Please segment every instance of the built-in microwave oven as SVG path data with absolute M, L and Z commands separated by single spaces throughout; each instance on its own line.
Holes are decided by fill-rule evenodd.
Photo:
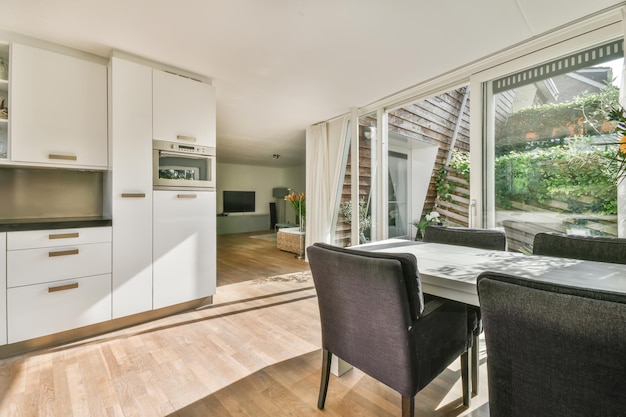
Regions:
M 214 147 L 154 140 L 153 145 L 153 181 L 154 189 L 177 190 L 181 189 L 214 190 L 216 186 L 215 174 L 216 170 L 215 160 L 216 152 Z

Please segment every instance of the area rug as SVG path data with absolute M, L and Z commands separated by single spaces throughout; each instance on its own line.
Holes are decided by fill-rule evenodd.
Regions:
M 254 284 L 258 284 L 272 282 L 288 282 L 303 283 L 312 281 L 311 271 L 302 271 L 298 272 L 291 273 L 259 279 L 253 281 Z
M 251 235 L 250 238 L 259 239 L 269 241 L 276 242 L 276 233 L 268 233 L 270 234 Z

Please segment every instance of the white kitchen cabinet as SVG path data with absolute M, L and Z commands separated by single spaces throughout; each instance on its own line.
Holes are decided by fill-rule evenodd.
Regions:
M 12 288 L 8 288 L 8 342 L 13 343 L 105 321 L 110 319 L 111 304 L 111 274 L 102 275 Z
M 6 262 L 7 338 L 9 344 L 104 321 L 111 319 L 111 227 L 96 228 L 85 228 L 8 232 L 6 236 Z
M 87 244 L 96 243 L 105 243 L 111 241 L 111 228 L 107 227 L 87 227 L 85 228 L 75 228 L 44 230 L 37 230 L 9 233 L 7 237 L 7 250 L 14 250 L 38 248 L 50 248 L 62 246 Z
M 111 61 L 111 124 L 112 206 L 113 230 L 112 317 L 116 318 L 151 310 L 152 306 L 152 68 L 114 57 Z
M 216 271 L 215 192 L 163 191 L 154 191 L 153 281 L 154 287 L 154 300 L 153 305 L 155 309 L 210 296 L 216 292 Z
M 6 312 L 6 293 L 7 288 L 6 281 L 6 233 L 2 232 L 0 235 L 0 345 L 3 345 L 7 343 Z
M 99 63 L 15 43 L 11 47 L 11 106 L 9 114 L 11 129 L 11 160 L 24 163 L 34 163 L 67 167 L 106 169 L 108 165 L 107 122 L 107 67 Z
M 7 255 L 7 284 L 9 288 L 14 287 L 61 280 L 68 278 L 77 278 L 89 275 L 99 275 L 111 272 L 111 242 L 74 245 L 16 250 L 8 250 Z
M 170 73 L 154 69 L 153 74 L 153 138 L 159 140 L 196 144 L 216 147 L 216 119 L 215 88 L 211 85 Z

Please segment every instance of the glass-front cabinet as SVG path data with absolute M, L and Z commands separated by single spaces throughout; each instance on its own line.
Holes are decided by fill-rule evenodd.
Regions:
M 8 151 L 8 123 L 9 101 L 9 45 L 6 43 L 0 43 L 0 159 L 6 159 Z

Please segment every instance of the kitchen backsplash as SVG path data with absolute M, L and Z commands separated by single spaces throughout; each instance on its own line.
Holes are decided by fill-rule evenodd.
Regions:
M 0 219 L 62 218 L 71 217 L 98 217 L 103 215 L 103 173 L 92 171 L 78 171 L 55 169 L 16 168 L 0 168 Z

